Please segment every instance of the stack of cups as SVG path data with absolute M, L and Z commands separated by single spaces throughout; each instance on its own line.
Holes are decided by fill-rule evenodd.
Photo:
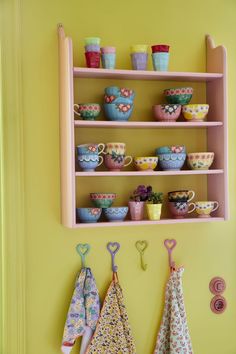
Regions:
M 92 68 L 99 68 L 100 66 L 100 55 L 101 57 L 100 50 L 100 38 L 96 37 L 89 37 L 85 38 L 85 54 L 87 67 Z
M 132 66 L 133 70 L 147 70 L 148 55 L 147 50 L 148 50 L 148 46 L 146 45 L 134 45 L 132 46 L 131 47 L 131 58 Z
M 117 48 L 108 46 L 106 47 L 101 48 L 101 53 L 102 67 L 106 69 L 115 69 L 116 57 L 116 49 Z
M 168 71 L 169 57 L 169 48 L 171 48 L 167 45 L 162 45 L 162 44 L 160 45 L 154 45 L 150 48 L 152 48 L 152 58 L 153 66 L 155 71 Z

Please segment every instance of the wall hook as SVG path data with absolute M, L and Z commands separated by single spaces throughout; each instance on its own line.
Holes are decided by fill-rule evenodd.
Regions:
M 174 239 L 165 239 L 164 244 L 164 245 L 166 248 L 168 252 L 169 264 L 170 270 L 174 270 L 175 268 L 175 263 L 172 259 L 172 252 L 175 247 L 177 243 L 178 242 Z
M 117 272 L 118 268 L 115 264 L 115 256 L 118 251 L 120 248 L 120 244 L 117 242 L 109 242 L 107 245 L 107 249 L 110 253 L 112 258 L 112 270 L 115 274 Z
M 144 263 L 144 258 L 143 260 L 144 252 L 148 246 L 148 242 L 145 240 L 140 241 L 140 240 L 135 243 L 136 248 L 140 254 L 141 262 L 141 268 L 145 271 L 147 268 L 147 264 Z
M 86 243 L 87 244 L 78 244 L 76 247 L 76 249 L 81 258 L 82 266 L 84 269 L 85 265 L 85 257 L 88 253 L 90 250 L 90 245 Z

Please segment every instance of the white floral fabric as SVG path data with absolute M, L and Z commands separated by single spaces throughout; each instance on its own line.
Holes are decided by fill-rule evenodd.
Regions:
M 158 335 L 155 349 L 154 354 L 193 354 L 193 351 L 188 327 L 187 322 L 184 301 L 182 283 L 182 277 L 184 270 L 183 268 L 179 268 L 179 269 L 172 271 L 169 279 L 166 286 L 165 299 L 165 306 L 162 320 L 160 328 Z

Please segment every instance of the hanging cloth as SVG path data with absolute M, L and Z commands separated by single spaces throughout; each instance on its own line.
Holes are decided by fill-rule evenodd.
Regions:
M 121 287 L 118 281 L 117 274 L 113 272 L 113 279 L 108 289 L 101 312 L 95 333 L 85 354 L 125 354 L 123 353 L 131 354 L 135 354 L 136 352 L 134 341 L 131 333 L 131 329 L 128 321 L 128 317 L 124 302 L 124 299 Z
M 187 322 L 184 301 L 182 283 L 182 275 L 184 271 L 184 268 L 179 268 L 179 269 L 172 271 L 169 279 L 166 286 L 165 297 L 165 306 L 162 320 L 161 325 L 157 339 L 156 346 L 154 354 L 193 354 L 193 351 L 189 332 Z
M 98 291 L 95 280 L 92 273 L 90 268 L 82 268 L 80 273 L 77 278 L 75 283 L 75 287 L 68 312 L 64 330 L 62 345 L 61 349 L 63 354 L 69 354 L 74 346 L 76 340 L 79 336 L 83 336 L 80 350 L 80 354 L 84 354 L 95 330 L 97 322 L 99 317 L 100 309 L 100 304 Z

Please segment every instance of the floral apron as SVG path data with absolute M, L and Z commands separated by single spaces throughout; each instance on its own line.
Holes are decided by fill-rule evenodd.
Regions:
M 165 299 L 165 306 L 161 325 L 157 339 L 156 347 L 154 353 L 155 354 L 193 354 L 190 336 L 187 323 L 184 301 L 182 285 L 182 275 L 184 271 L 183 267 L 173 271 L 172 272 L 166 286 Z

